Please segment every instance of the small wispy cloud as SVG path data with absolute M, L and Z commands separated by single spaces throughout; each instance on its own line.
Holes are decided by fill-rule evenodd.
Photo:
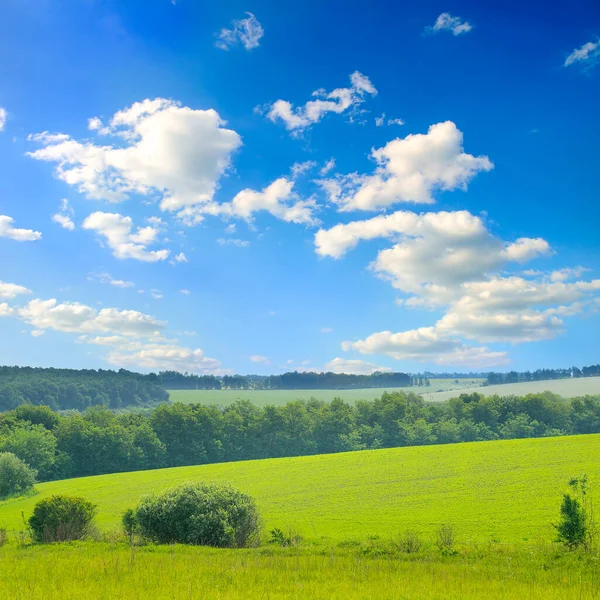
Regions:
M 224 28 L 219 32 L 217 41 L 215 42 L 215 46 L 223 50 L 228 50 L 238 44 L 242 44 L 245 49 L 249 51 L 260 46 L 260 40 L 264 34 L 264 29 L 254 15 L 247 11 L 247 18 L 233 21 L 231 29 Z
M 433 26 L 429 26 L 425 28 L 425 33 L 430 35 L 438 33 L 442 31 L 450 31 L 455 36 L 467 33 L 473 29 L 473 27 L 468 21 L 464 21 L 461 17 L 452 16 L 449 12 L 444 12 L 438 16 Z

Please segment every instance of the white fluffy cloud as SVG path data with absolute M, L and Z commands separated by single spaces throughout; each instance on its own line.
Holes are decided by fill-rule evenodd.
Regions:
M 508 357 L 506 353 L 491 351 L 485 347 L 479 347 L 467 346 L 457 339 L 449 336 L 439 331 L 434 327 L 424 327 L 418 329 L 395 333 L 385 331 L 372 334 L 363 340 L 352 342 L 344 342 L 341 347 L 345 350 L 355 350 L 363 354 L 381 354 L 389 356 L 397 360 L 412 360 L 461 367 L 484 368 L 508 364 Z
M 4 108 L 0 107 L 0 131 L 3 131 L 7 118 L 7 112 Z
M 347 88 L 337 88 L 330 92 L 323 89 L 316 90 L 311 96 L 318 98 L 307 102 L 303 105 L 295 108 L 289 101 L 279 99 L 266 109 L 266 114 L 269 119 L 274 122 L 281 120 L 289 131 L 299 133 L 322 119 L 325 114 L 330 113 L 341 114 L 355 107 L 364 101 L 366 96 L 375 96 L 378 92 L 367 76 L 355 71 L 350 77 L 351 85 Z
M 66 302 L 60 303 L 55 299 L 34 299 L 22 306 L 10 306 L 5 302 L 0 304 L 0 317 L 11 317 L 21 320 L 32 327 L 31 335 L 36 336 L 42 335 L 48 330 L 77 334 L 80 342 L 108 348 L 107 361 L 116 366 L 160 370 L 168 369 L 198 373 L 217 373 L 224 372 L 219 361 L 205 356 L 201 349 L 182 346 L 175 340 L 168 339 L 163 336 L 167 324 L 149 315 L 133 310 L 121 310 L 114 308 L 95 309 L 87 305 L 75 302 Z M 30 293 L 25 287 L 6 284 L 7 298 L 11 298 L 18 293 Z M 0 283 L 0 292 L 5 288 Z
M 588 42 L 584 44 L 579 48 L 573 50 L 566 58 L 564 64 L 565 67 L 577 64 L 588 68 L 597 64 L 600 59 L 600 39 L 595 42 Z
M 17 295 L 32 294 L 31 290 L 23 286 L 11 283 L 0 281 L 0 299 L 14 299 Z
M 546 240 L 522 238 L 513 243 L 503 242 L 490 233 L 481 219 L 466 211 L 427 213 L 418 214 L 410 211 L 398 211 L 389 215 L 382 215 L 369 219 L 337 225 L 327 230 L 319 230 L 315 235 L 316 252 L 320 255 L 339 258 L 363 240 L 371 240 L 384 237 L 397 240 L 396 244 L 379 252 L 371 268 L 379 275 L 391 281 L 394 287 L 408 293 L 418 294 L 438 304 L 443 304 L 456 295 L 456 288 L 466 282 L 485 278 L 486 273 L 512 261 L 522 262 L 551 252 Z
M 235 131 L 225 128 L 225 124 L 215 110 L 196 110 L 163 98 L 144 100 L 116 113 L 105 127 L 99 118 L 90 119 L 89 128 L 98 136 L 115 138 L 114 145 L 97 145 L 87 140 L 78 141 L 65 134 L 38 134 L 29 138 L 40 143 L 43 147 L 27 154 L 34 159 L 57 163 L 56 173 L 59 178 L 89 198 L 120 203 L 135 194 L 157 196 L 163 211 L 180 211 L 187 207 L 211 201 L 220 178 L 229 166 L 231 155 L 241 144 L 241 138 Z
M 438 16 L 433 26 L 426 27 L 426 33 L 432 34 L 444 31 L 450 31 L 455 36 L 457 36 L 471 31 L 473 27 L 469 22 L 463 20 L 462 18 L 453 16 L 449 12 L 444 12 Z
M 75 225 L 71 217 L 74 215 L 74 210 L 70 207 L 67 199 L 62 199 L 61 204 L 59 211 L 52 216 L 52 220 L 63 228 L 71 231 L 75 229 Z
M 116 366 L 123 366 L 138 367 L 155 371 L 172 370 L 203 374 L 218 374 L 226 372 L 222 368 L 220 361 L 206 356 L 201 349 L 190 348 L 174 343 L 161 343 L 142 342 L 138 343 L 119 344 L 110 351 L 107 358 L 108 362 Z
M 13 225 L 14 219 L 5 215 L 0 215 L 0 237 L 4 237 L 18 241 L 35 241 L 41 239 L 42 235 L 40 232 L 32 230 L 15 228 Z
M 223 28 L 219 33 L 215 45 L 222 50 L 228 50 L 234 46 L 241 43 L 245 49 L 249 51 L 260 46 L 260 39 L 264 36 L 264 31 L 260 23 L 252 13 L 247 12 L 247 18 L 233 21 L 231 29 Z
M 353 359 L 346 359 L 337 357 L 324 365 L 324 369 L 328 372 L 348 374 L 365 375 L 370 375 L 376 372 L 390 372 L 391 368 L 379 366 L 375 364 L 361 360 Z
M 83 223 L 83 229 L 94 231 L 104 238 L 116 258 L 123 259 L 134 259 L 146 262 L 155 262 L 165 260 L 171 252 L 167 249 L 155 250 L 148 250 L 148 246 L 154 244 L 159 231 L 158 226 L 151 225 L 135 230 L 131 218 L 115 213 L 95 212 L 88 216 Z
M 369 354 L 383 353 L 398 359 L 422 360 L 446 365 L 487 367 L 506 363 L 506 353 L 468 345 L 463 341 L 522 343 L 553 338 L 564 330 L 563 318 L 587 311 L 600 291 L 600 280 L 583 281 L 578 279 L 586 270 L 580 267 L 547 272 L 528 270 L 521 274 L 528 276 L 507 275 L 504 270 L 512 263 L 521 263 L 553 254 L 549 244 L 541 238 L 520 238 L 513 242 L 502 240 L 490 233 L 482 219 L 465 211 L 416 214 L 409 211 L 399 211 L 392 214 L 335 226 L 315 234 L 315 248 L 318 255 L 339 258 L 363 240 L 386 238 L 394 240 L 392 246 L 379 251 L 371 266 L 371 270 L 408 296 L 398 300 L 397 304 L 410 308 L 444 309 L 445 313 L 433 326 L 395 333 L 387 331 L 374 334 L 359 342 L 345 343 L 344 349 Z
M 463 147 L 463 135 L 453 122 L 448 121 L 431 125 L 427 134 L 412 134 L 390 141 L 382 148 L 372 150 L 371 156 L 378 165 L 371 175 L 352 174 L 340 175 L 319 181 L 331 199 L 342 211 L 383 209 L 399 202 L 434 203 L 434 192 L 459 189 L 466 190 L 469 182 L 477 173 L 491 170 L 494 166 L 487 156 L 475 156 L 465 153 Z
M 209 214 L 222 216 L 228 218 L 239 218 L 251 221 L 255 212 L 264 211 L 283 221 L 309 225 L 316 225 L 320 222 L 314 215 L 316 208 L 316 203 L 314 199 L 302 200 L 294 190 L 294 181 L 287 178 L 281 177 L 260 191 L 245 189 L 238 193 L 230 203 L 212 203 L 201 208 L 202 212 Z

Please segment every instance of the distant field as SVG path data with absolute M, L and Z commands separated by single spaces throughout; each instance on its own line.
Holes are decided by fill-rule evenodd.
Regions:
M 228 405 L 239 399 L 248 400 L 259 406 L 284 404 L 290 401 L 301 399 L 306 400 L 313 398 L 320 400 L 329 401 L 336 397 L 341 397 L 347 402 L 354 402 L 358 400 L 372 400 L 381 396 L 385 389 L 376 388 L 372 389 L 342 390 L 204 390 L 169 390 L 171 401 L 175 402 Z M 439 390 L 452 390 L 460 392 L 468 388 L 478 387 L 483 383 L 483 379 L 458 380 L 458 384 L 452 379 L 432 379 L 430 387 L 418 386 L 399 388 L 391 388 L 386 391 L 405 390 L 423 394 L 428 391 L 435 392 Z
M 479 392 L 486 395 L 511 395 L 522 396 L 531 393 L 550 391 L 566 398 L 588 395 L 600 394 L 600 377 L 589 377 L 587 378 L 564 379 L 522 383 L 487 386 L 477 390 Z M 445 391 L 436 393 L 420 392 L 425 400 L 432 401 L 444 401 L 456 396 L 456 393 L 452 391 Z
M 485 380 L 481 379 L 458 380 L 458 384 L 453 379 L 432 379 L 430 387 L 418 386 L 400 388 L 380 389 L 338 390 L 179 390 L 169 391 L 171 401 L 176 402 L 227 405 L 239 399 L 249 400 L 258 406 L 283 404 L 293 400 L 315 398 L 319 400 L 330 401 L 337 396 L 352 404 L 357 400 L 372 400 L 381 396 L 384 391 L 406 390 L 421 394 L 425 400 L 434 402 L 447 400 L 467 390 L 475 390 L 486 395 L 524 395 L 547 390 L 567 398 L 592 394 L 600 394 L 600 377 L 590 377 L 588 378 L 566 379 L 488 386 L 481 386 Z
M 307 538 L 317 540 L 324 537 L 330 540 L 364 539 L 370 535 L 390 536 L 409 529 L 431 536 L 442 523 L 453 523 L 462 541 L 487 542 L 519 542 L 525 539 L 550 541 L 555 537 L 551 524 L 556 518 L 562 492 L 568 479 L 583 472 L 588 474 L 596 502 L 600 501 L 600 435 L 592 435 L 403 448 L 176 468 L 82 478 L 40 484 L 38 496 L 0 502 L 0 526 L 15 530 L 22 529 L 22 512 L 27 519 L 39 498 L 59 493 L 85 496 L 99 504 L 98 526 L 109 530 L 118 527 L 122 511 L 137 503 L 142 495 L 188 480 L 225 480 L 256 498 L 267 528 L 297 529 Z

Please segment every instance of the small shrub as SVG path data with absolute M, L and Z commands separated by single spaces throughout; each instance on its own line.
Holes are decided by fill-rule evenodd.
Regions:
M 143 537 L 158 543 L 180 543 L 221 547 L 246 547 L 252 545 L 258 541 L 260 519 L 256 506 L 252 498 L 227 485 L 210 483 L 193 483 L 189 482 L 161 493 L 143 498 L 135 512 L 135 520 Z
M 131 543 L 133 543 L 134 537 L 138 530 L 138 522 L 137 524 L 135 509 L 130 508 L 125 511 L 122 517 L 122 522 L 123 530 L 125 534 L 129 539 Z
M 589 548 L 593 545 L 595 529 L 591 504 L 587 497 L 587 475 L 571 479 L 568 483 L 574 493 L 564 493 L 560 509 L 560 522 L 554 526 L 557 531 L 557 541 L 562 543 L 571 549 L 581 546 L 585 546 Z
M 67 541 L 83 539 L 91 533 L 93 520 L 98 506 L 83 498 L 59 495 L 55 495 L 38 502 L 28 523 L 35 541 L 42 542 L 50 542 Z
M 0 499 L 4 499 L 13 496 L 24 495 L 32 491 L 37 476 L 37 472 L 12 453 L 5 452 L 0 454 Z
M 0 547 L 4 546 L 6 544 L 7 540 L 7 530 L 4 528 L 0 528 Z
M 289 530 L 286 534 L 280 528 L 275 528 L 269 532 L 271 537 L 268 543 L 279 545 L 284 547 L 297 546 L 302 542 L 302 536 L 297 532 Z
M 455 534 L 453 526 L 448 524 L 444 524 L 436 531 L 436 545 L 443 555 L 455 555 L 457 552 L 455 548 Z
M 405 531 L 398 539 L 396 544 L 399 550 L 407 554 L 417 553 L 422 549 L 423 545 L 422 541 L 416 533 L 412 531 Z

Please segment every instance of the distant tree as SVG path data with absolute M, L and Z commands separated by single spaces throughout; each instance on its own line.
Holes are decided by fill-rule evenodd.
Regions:
M 4 499 L 12 496 L 23 495 L 31 491 L 34 485 L 36 477 L 36 471 L 30 467 L 15 455 L 11 453 L 0 453 L 0 499 Z
M 8 452 L 12 453 L 36 470 L 41 480 L 46 480 L 52 472 L 56 456 L 56 437 L 42 425 L 31 425 L 27 423 L 22 423 L 6 434 L 4 438 L 0 440 L 0 452 Z

